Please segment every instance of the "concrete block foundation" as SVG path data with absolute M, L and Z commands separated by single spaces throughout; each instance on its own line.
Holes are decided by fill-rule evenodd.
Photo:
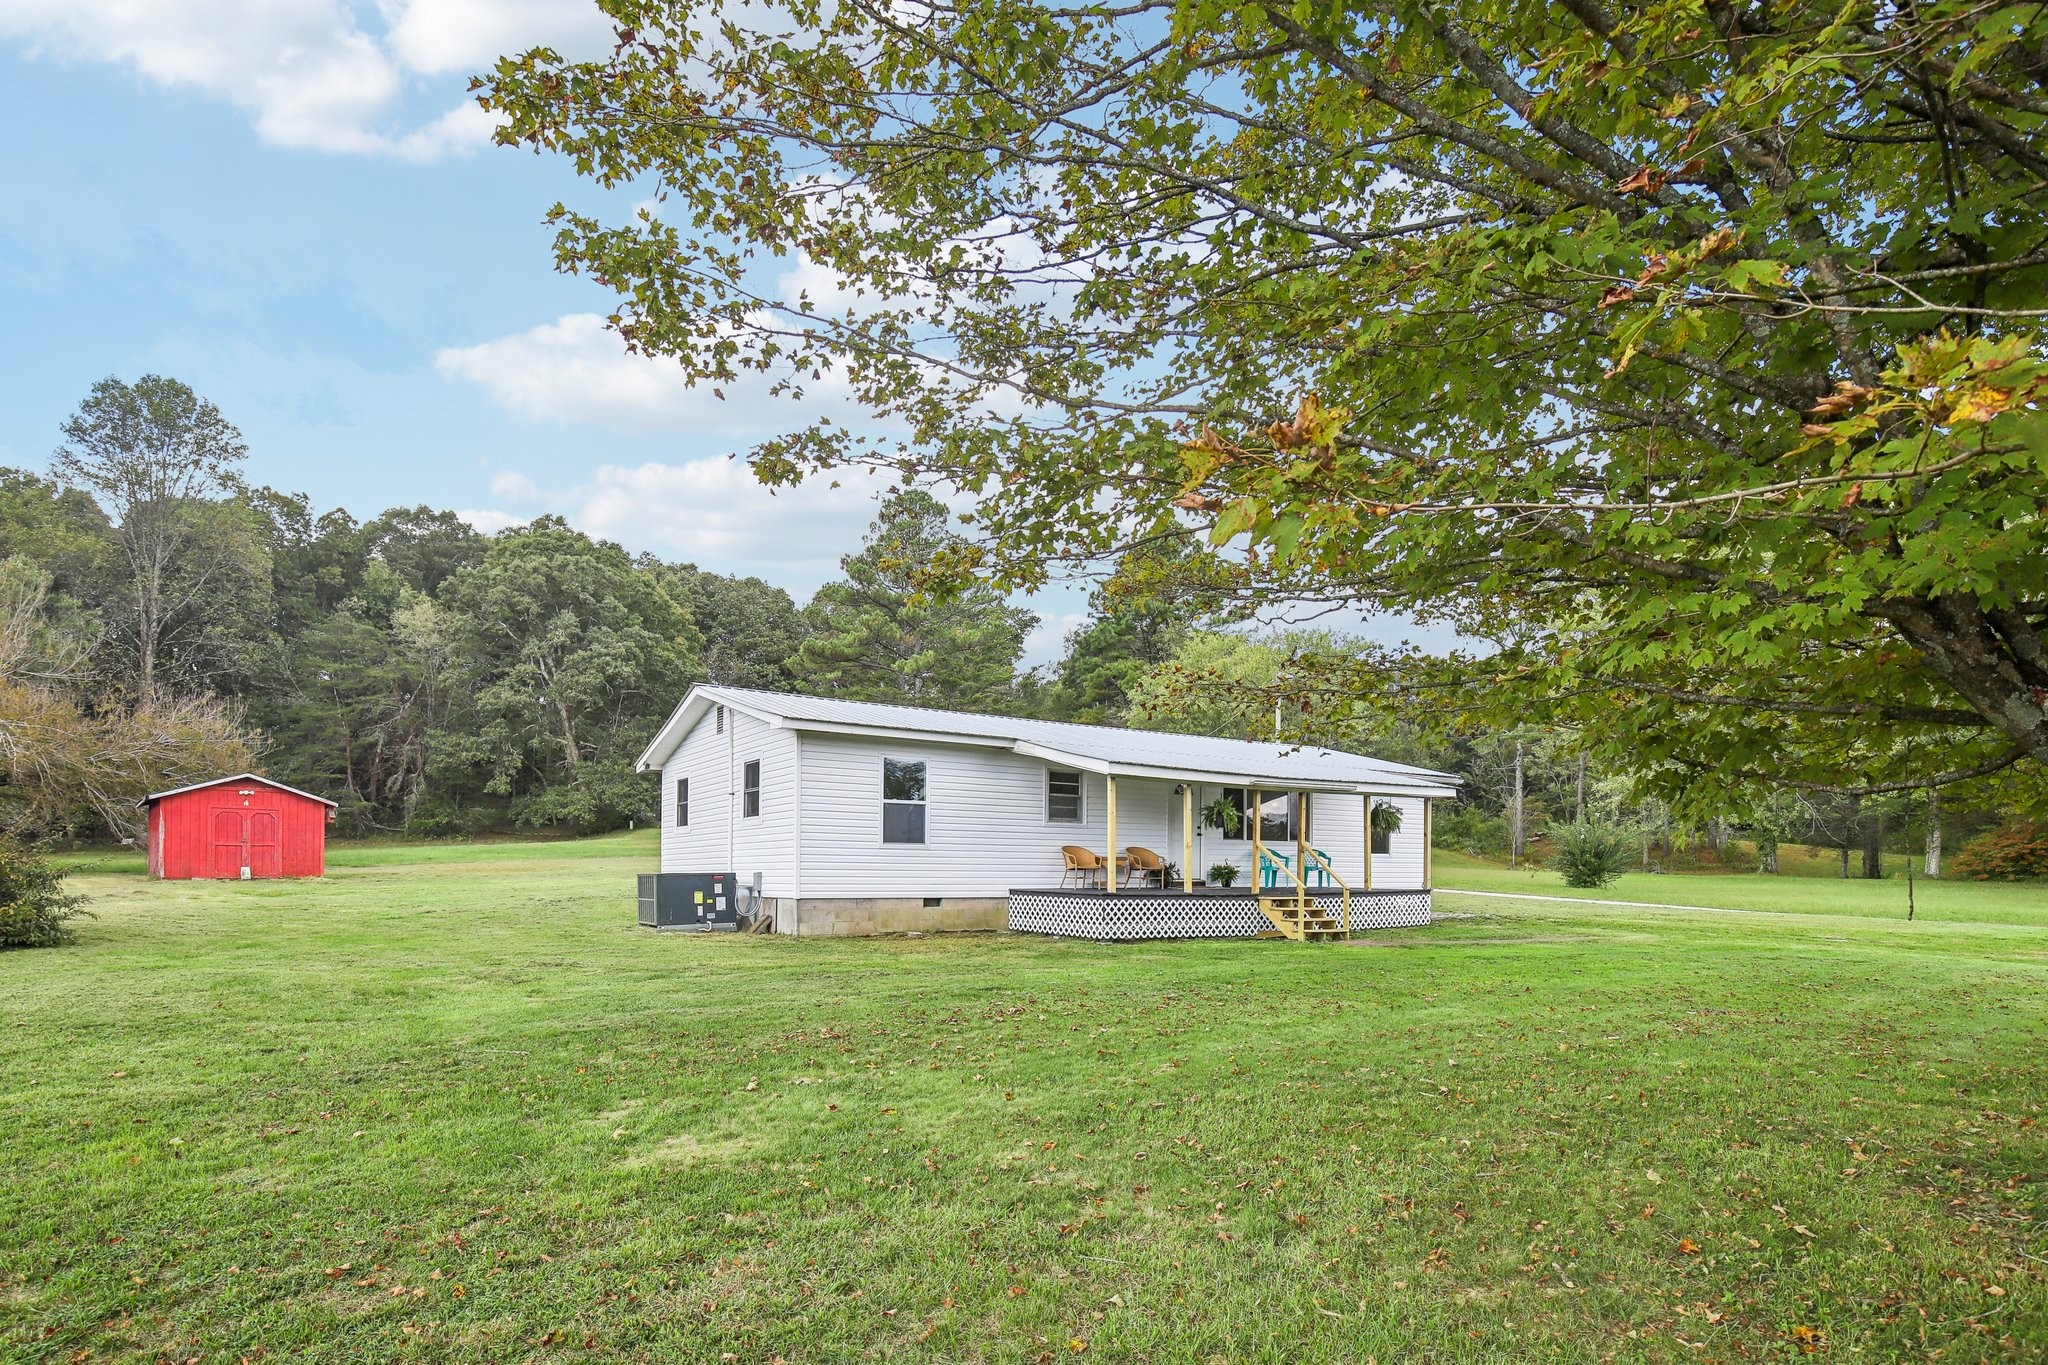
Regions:
M 927 898 L 784 898 L 768 898 L 775 932 L 803 936 L 864 936 L 893 933 L 998 930 L 1007 927 L 1008 897 L 940 897 L 936 905 L 925 904 Z

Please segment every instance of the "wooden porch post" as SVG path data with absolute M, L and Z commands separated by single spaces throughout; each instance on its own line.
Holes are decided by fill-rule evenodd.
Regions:
M 1433 799 L 1425 797 L 1423 801 L 1423 889 L 1427 890 L 1433 888 Z
M 1113 774 L 1106 774 L 1106 838 L 1108 845 L 1105 876 L 1106 888 L 1113 893 L 1118 890 L 1117 859 L 1117 810 L 1115 778 Z
M 1250 808 L 1248 815 L 1251 825 L 1251 836 L 1254 855 L 1251 884 L 1255 893 L 1260 889 L 1263 872 L 1262 816 L 1263 792 L 1254 788 L 1250 793 Z
M 1296 794 L 1298 800 L 1297 827 L 1296 869 L 1301 879 L 1302 888 L 1305 893 L 1308 868 L 1306 853 L 1309 841 L 1310 792 L 1304 791 Z
M 1185 783 L 1183 787 L 1183 889 L 1185 894 L 1192 894 L 1194 887 L 1194 870 L 1192 865 L 1194 854 L 1194 783 Z
M 1364 863 L 1363 890 L 1370 891 L 1373 885 L 1373 835 L 1372 818 L 1374 797 L 1369 793 L 1363 795 L 1364 811 Z

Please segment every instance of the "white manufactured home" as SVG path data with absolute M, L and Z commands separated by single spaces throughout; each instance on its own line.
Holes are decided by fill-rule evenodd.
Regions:
M 758 913 L 778 932 L 815 935 L 1000 928 L 1106 938 L 1284 935 L 1295 938 L 1334 937 L 1353 929 L 1429 922 L 1431 802 L 1457 795 L 1454 776 L 1326 749 L 963 713 L 704 685 L 692 690 L 639 759 L 639 769 L 662 774 L 661 872 L 734 874 L 742 886 L 759 881 Z

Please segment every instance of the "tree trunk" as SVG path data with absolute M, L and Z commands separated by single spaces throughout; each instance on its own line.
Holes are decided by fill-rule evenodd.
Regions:
M 1941 874 L 1942 846 L 1943 838 L 1941 797 L 1938 789 L 1928 789 L 1928 827 L 1925 839 L 1925 875 L 1930 878 L 1938 878 Z
M 561 721 L 563 733 L 561 741 L 566 765 L 572 774 L 577 770 L 580 762 L 580 748 L 574 729 L 573 716 L 567 704 L 558 700 L 555 705 Z
M 1511 849 L 1511 866 L 1519 867 L 1524 851 L 1524 743 L 1518 739 L 1516 746 L 1513 779 L 1513 792 L 1510 819 Z
M 1574 812 L 1574 824 L 1584 824 L 1586 816 L 1586 778 L 1587 772 L 1586 757 L 1583 751 L 1578 755 L 1576 792 Z
M 1882 845 L 1885 821 L 1881 810 L 1873 810 L 1863 817 L 1860 827 L 1862 863 L 1861 874 L 1864 879 L 1879 879 L 1883 878 L 1882 857 Z
M 1861 797 L 1851 797 L 1839 836 L 1839 879 L 1848 880 L 1850 875 L 1850 848 L 1860 817 Z

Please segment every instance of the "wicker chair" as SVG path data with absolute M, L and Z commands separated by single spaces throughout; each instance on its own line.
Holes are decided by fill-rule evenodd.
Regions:
M 1073 880 L 1076 887 L 1104 884 L 1104 860 L 1089 849 L 1079 846 L 1067 845 L 1062 847 L 1064 866 L 1061 888 L 1068 887 L 1069 878 Z
M 1147 849 L 1137 846 L 1128 846 L 1125 851 L 1128 867 L 1127 885 L 1133 877 L 1145 885 L 1156 885 L 1163 889 L 1166 885 L 1165 862 L 1159 855 Z

